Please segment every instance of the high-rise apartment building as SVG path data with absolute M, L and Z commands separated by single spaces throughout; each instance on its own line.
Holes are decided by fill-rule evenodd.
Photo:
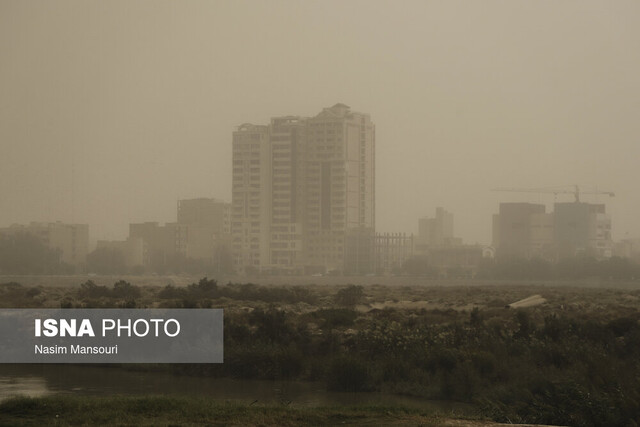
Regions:
M 269 249 L 268 264 L 274 269 L 289 271 L 298 269 L 302 261 L 302 234 L 304 213 L 304 191 L 306 140 L 306 131 L 305 120 L 296 116 L 272 118 L 270 128 L 271 155 L 271 196 L 266 201 L 270 215 L 269 242 Z
M 345 104 L 337 104 L 310 118 L 290 116 L 273 118 L 268 126 L 243 124 L 233 133 L 233 169 L 231 226 L 234 261 L 237 270 L 245 272 L 262 271 L 296 273 L 332 270 L 365 272 L 373 268 L 372 262 L 361 263 L 374 257 L 361 257 L 363 251 L 373 252 L 373 232 L 375 225 L 375 198 L 374 194 L 375 164 L 375 130 L 368 114 L 352 112 Z M 354 257 L 349 251 L 357 251 Z
M 269 231 L 271 212 L 271 154 L 269 132 L 269 126 L 257 126 L 249 124 L 242 124 L 233 135 L 233 143 L 232 162 L 233 166 L 232 185 L 231 229 L 232 235 L 232 252 L 234 268 L 244 271 L 250 271 L 268 264 L 269 254 Z

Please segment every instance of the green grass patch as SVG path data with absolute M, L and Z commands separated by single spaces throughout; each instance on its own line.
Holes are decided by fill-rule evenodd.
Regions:
M 229 425 L 288 426 L 377 425 L 440 425 L 441 416 L 433 411 L 396 407 L 374 406 L 320 407 L 315 408 L 286 406 L 274 404 L 264 405 L 252 405 L 224 402 L 203 398 L 152 396 L 111 396 L 107 397 L 87 396 L 50 396 L 37 398 L 19 397 L 13 398 L 0 403 L 0 425 L 55 425 L 59 426 L 72 425 L 202 425 L 225 426 Z

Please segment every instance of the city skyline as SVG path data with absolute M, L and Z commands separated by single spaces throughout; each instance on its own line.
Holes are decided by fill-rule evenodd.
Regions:
M 1 357 L 7 355 L 0 377 L 0 424 L 93 424 L 366 425 L 636 425 L 640 411 L 640 0 L 400 0 L 0 0 L 0 235 Z M 86 346 L 72 342 L 102 319 L 104 342 L 97 333 Z M 180 352 L 173 361 L 161 356 Z
M 383 2 L 355 2 L 324 7 L 312 3 L 278 2 L 271 6 L 240 2 L 211 4 L 191 1 L 179 8 L 159 1 L 151 11 L 145 5 L 118 2 L 102 5 L 81 2 L 31 3 L 6 1 L 0 5 L 0 52 L 8 65 L 0 71 L 0 139 L 3 151 L 0 168 L 8 178 L 0 181 L 0 226 L 36 221 L 90 224 L 93 239 L 124 239 L 130 223 L 145 221 L 173 222 L 177 200 L 199 197 L 231 198 L 230 131 L 244 122 L 267 123 L 271 116 L 314 115 L 319 107 L 341 102 L 374 116 L 377 127 L 376 227 L 383 232 L 417 232 L 416 219 L 441 206 L 456 214 L 456 234 L 467 242 L 491 242 L 491 216 L 499 202 L 555 203 L 571 198 L 489 192 L 496 187 L 530 188 L 580 184 L 617 192 L 615 199 L 588 198 L 587 203 L 605 202 L 612 217 L 614 240 L 640 237 L 636 158 L 640 158 L 638 111 L 640 58 L 636 48 L 640 32 L 634 24 L 640 6 L 633 2 L 568 2 L 561 4 L 483 2 L 476 4 L 407 2 L 400 9 Z M 351 38 L 339 36 L 348 29 Z

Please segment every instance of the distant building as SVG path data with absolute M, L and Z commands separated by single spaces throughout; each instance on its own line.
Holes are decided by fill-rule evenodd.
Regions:
M 179 250 L 188 258 L 205 261 L 208 265 L 217 264 L 220 252 L 229 251 L 230 231 L 230 217 L 231 203 L 211 198 L 197 198 L 178 201 L 178 225 L 184 234 L 184 239 Z
M 501 203 L 499 209 L 499 214 L 495 215 L 493 219 L 493 246 L 496 248 L 498 257 L 517 257 L 528 258 L 532 256 L 532 219 L 535 215 L 540 219 L 545 213 L 545 206 L 541 204 L 521 203 Z
M 0 234 L 10 235 L 22 232 L 26 232 L 38 237 L 48 248 L 55 249 L 60 251 L 60 261 L 75 267 L 76 271 L 80 271 L 84 266 L 88 252 L 89 240 L 89 228 L 87 224 L 67 224 L 59 222 L 51 223 L 43 223 L 33 222 L 28 225 L 14 225 L 0 229 Z
M 612 257 L 613 245 L 611 237 L 611 218 L 605 211 L 605 204 L 573 203 L 555 203 L 555 238 L 559 257 L 564 257 L 584 254 L 594 256 L 599 259 Z
M 491 256 L 487 252 L 485 247 L 480 245 L 462 245 L 458 246 L 444 246 L 431 248 L 428 253 L 428 265 L 436 269 L 441 277 L 452 278 L 471 278 L 475 276 L 483 258 L 487 258 Z
M 179 200 L 177 212 L 178 221 L 161 225 L 156 222 L 150 222 L 130 224 L 129 239 L 140 239 L 144 242 L 143 249 L 143 265 L 156 270 L 162 270 L 169 262 L 184 259 L 199 261 L 210 268 L 220 271 L 222 259 L 229 250 L 230 240 L 230 204 L 216 199 L 208 198 Z
M 375 233 L 373 228 L 363 227 L 358 228 L 352 228 L 346 231 L 344 238 L 344 260 L 340 270 L 346 275 L 362 275 L 375 273 Z
M 497 251 L 497 257 L 519 257 L 524 258 L 539 257 L 551 260 L 579 255 L 593 256 L 599 259 L 611 257 L 613 252 L 613 244 L 611 238 L 611 218 L 605 211 L 605 205 L 576 202 L 554 204 L 554 213 L 545 213 L 545 205 L 525 203 L 501 203 L 499 213 L 493 217 L 493 244 Z
M 462 239 L 454 237 L 454 223 L 453 214 L 447 211 L 443 207 L 438 207 L 434 218 L 425 217 L 418 220 L 418 234 L 415 240 L 415 250 L 417 254 L 426 255 L 431 248 L 440 247 L 449 247 L 462 245 Z
M 527 257 L 534 257 L 546 259 L 552 259 L 556 257 L 555 242 L 555 221 L 553 213 L 543 213 L 537 212 L 531 214 L 529 218 L 529 231 Z
M 336 104 L 313 117 L 287 116 L 272 118 L 269 125 L 242 124 L 233 134 L 233 164 L 231 225 L 233 260 L 236 270 L 242 272 L 301 273 L 335 271 L 363 271 L 365 259 L 369 255 L 368 269 L 373 269 L 373 231 L 375 226 L 374 201 L 374 152 L 375 130 L 368 114 L 352 112 L 345 104 Z M 365 242 L 371 246 L 363 251 Z
M 159 268 L 165 265 L 168 259 L 176 256 L 176 254 L 186 252 L 186 227 L 181 227 L 176 223 L 166 223 L 163 227 L 156 222 L 147 222 L 130 224 L 129 233 L 129 239 L 133 239 L 137 238 L 142 239 L 146 250 L 144 254 L 144 265 L 154 268 Z
M 621 241 L 614 244 L 614 255 L 619 257 L 628 258 L 640 264 L 640 239 L 624 239 Z
M 375 238 L 375 258 L 376 264 L 375 269 L 377 274 L 389 274 L 401 270 L 406 261 L 414 257 L 414 238 L 413 234 L 408 235 L 405 233 L 376 233 Z
M 115 241 L 97 240 L 97 249 L 105 248 L 117 251 L 122 254 L 122 258 L 124 262 L 124 266 L 128 269 L 145 265 L 145 256 L 147 252 L 147 249 L 142 238 L 133 237 L 122 241 Z
M 194 225 L 202 227 L 210 227 L 212 232 L 219 235 L 226 233 L 230 233 L 230 211 L 231 207 L 230 203 L 212 198 L 198 198 L 194 199 L 178 200 L 177 223 L 184 225 Z
M 437 207 L 435 218 L 429 218 L 427 217 L 419 219 L 418 228 L 418 245 L 437 246 L 450 245 L 454 239 L 453 214 L 441 207 Z
M 242 124 L 233 134 L 233 159 L 231 224 L 233 263 L 237 270 L 244 271 L 259 270 L 261 266 L 269 265 L 270 249 L 271 184 L 271 170 L 272 154 L 270 148 L 270 136 L 268 126 L 259 126 L 248 124 Z

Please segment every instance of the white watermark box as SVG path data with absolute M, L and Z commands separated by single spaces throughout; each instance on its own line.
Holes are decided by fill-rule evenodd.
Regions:
M 223 309 L 0 309 L 0 363 L 223 363 Z

